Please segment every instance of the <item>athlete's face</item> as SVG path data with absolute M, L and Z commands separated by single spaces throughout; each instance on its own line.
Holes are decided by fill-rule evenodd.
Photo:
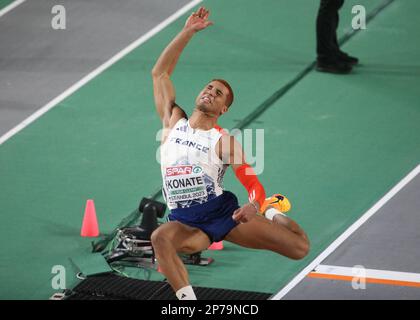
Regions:
M 226 103 L 229 92 L 225 85 L 220 82 L 216 81 L 212 81 L 202 90 L 196 99 L 196 105 L 198 109 L 204 112 L 211 113 L 216 115 L 220 115 L 224 113 L 228 110 Z

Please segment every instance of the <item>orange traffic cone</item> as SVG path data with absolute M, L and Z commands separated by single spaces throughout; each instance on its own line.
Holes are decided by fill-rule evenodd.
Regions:
M 218 241 L 220 242 L 214 242 L 207 248 L 210 250 L 222 250 L 223 248 L 223 241 Z
M 85 212 L 82 226 L 81 231 L 81 236 L 84 237 L 95 237 L 99 236 L 99 230 L 98 225 L 95 208 L 94 201 L 90 199 L 88 199 L 86 205 Z

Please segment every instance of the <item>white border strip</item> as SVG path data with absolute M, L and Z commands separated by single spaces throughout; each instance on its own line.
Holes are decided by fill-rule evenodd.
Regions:
M 315 273 L 330 274 L 330 275 L 345 276 L 355 277 L 362 278 L 360 277 L 368 278 L 385 280 L 398 281 L 411 282 L 420 283 L 420 274 L 416 273 L 411 273 L 391 271 L 386 270 L 368 269 L 344 267 L 338 266 L 324 265 L 320 265 L 315 268 Z
M 105 70 L 136 48 L 148 40 L 195 6 L 204 0 L 194 0 L 177 11 L 158 25 L 136 40 L 93 71 L 74 84 L 73 85 L 33 114 L 9 131 L 0 137 L 0 146 L 7 140 L 33 122 L 62 101 Z
M 0 17 L 1 17 L 21 4 L 27 0 L 16 0 L 5 7 L 1 10 L 0 11 Z
M 420 170 L 420 164 L 415 168 L 393 188 L 372 207 L 360 218 L 352 225 L 328 247 L 304 269 L 294 278 L 282 289 L 275 295 L 270 299 L 275 300 L 280 300 L 301 281 L 305 278 L 307 274 L 314 270 L 318 265 L 335 250 L 353 233 L 362 225 L 396 194 L 415 177 L 419 174 Z

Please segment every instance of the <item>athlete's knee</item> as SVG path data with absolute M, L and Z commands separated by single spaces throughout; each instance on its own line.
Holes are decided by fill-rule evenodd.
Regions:
M 297 241 L 296 242 L 291 258 L 295 260 L 299 260 L 302 259 L 308 255 L 310 249 L 310 245 L 308 240 L 306 238 L 302 238 Z
M 170 247 L 172 242 L 168 234 L 164 229 L 158 228 L 151 233 L 151 239 L 152 245 L 155 251 L 159 251 L 161 249 L 167 248 L 169 245 Z

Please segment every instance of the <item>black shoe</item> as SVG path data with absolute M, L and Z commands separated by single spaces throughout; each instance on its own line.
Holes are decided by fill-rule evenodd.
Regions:
M 325 72 L 337 74 L 347 74 L 351 72 L 353 67 L 349 64 L 343 61 L 337 59 L 327 60 L 321 59 L 317 59 L 317 63 L 316 70 L 320 72 Z
M 344 52 L 340 51 L 338 53 L 338 57 L 340 60 L 345 62 L 351 65 L 352 66 L 357 65 L 359 63 L 359 59 L 355 57 L 351 56 Z

